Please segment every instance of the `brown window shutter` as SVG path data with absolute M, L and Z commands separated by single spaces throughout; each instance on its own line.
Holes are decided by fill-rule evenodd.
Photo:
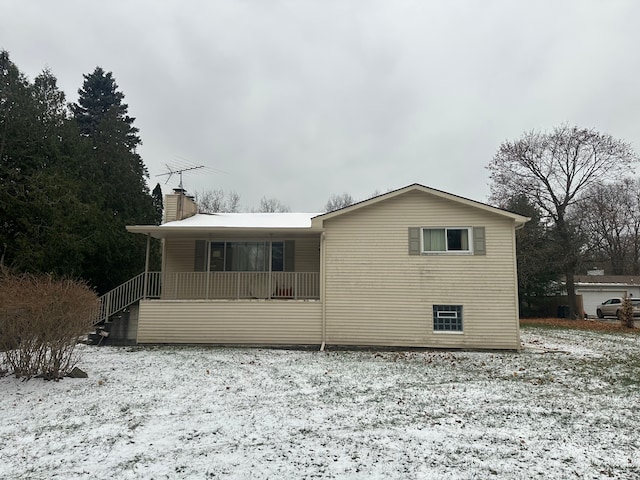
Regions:
M 195 252 L 194 267 L 194 271 L 199 272 L 207 271 L 206 266 L 206 246 L 207 242 L 204 240 L 195 240 Z
M 420 235 L 421 229 L 418 227 L 409 227 L 408 231 L 408 235 L 409 255 L 421 255 L 420 248 Z
M 486 255 L 486 244 L 485 231 L 485 227 L 473 227 L 473 237 L 474 255 Z
M 284 263 L 285 267 L 285 271 L 290 272 L 295 271 L 295 241 L 291 240 L 284 241 L 284 247 L 285 261 Z

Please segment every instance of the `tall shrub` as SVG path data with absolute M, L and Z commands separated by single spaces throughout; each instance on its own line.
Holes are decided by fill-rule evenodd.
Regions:
M 634 328 L 633 305 L 631 300 L 628 296 L 623 299 L 622 309 L 620 312 L 619 318 L 623 327 Z
M 37 376 L 41 376 L 46 379 L 60 379 L 75 366 L 78 360 L 75 348 L 79 337 L 87 333 L 92 326 L 92 320 L 97 308 L 97 296 L 85 283 L 67 279 L 55 279 L 50 276 L 19 275 L 5 272 L 0 274 L 0 350 L 4 350 L 5 361 L 9 369 L 15 376 L 27 379 Z

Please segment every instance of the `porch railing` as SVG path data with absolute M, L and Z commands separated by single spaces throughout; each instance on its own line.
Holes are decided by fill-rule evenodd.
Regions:
M 262 299 L 319 299 L 320 293 L 320 272 L 177 272 L 165 274 L 162 295 L 162 299 L 249 299 L 253 298 Z
M 143 298 L 159 298 L 161 293 L 161 272 L 147 272 L 147 274 L 142 273 L 124 283 L 110 291 L 100 297 L 97 309 L 94 318 L 94 323 L 98 323 L 107 319 L 112 315 L 135 303 Z
M 320 272 L 182 272 L 167 274 L 163 278 L 161 272 L 149 272 L 140 274 L 103 295 L 99 299 L 98 306 L 94 315 L 94 323 L 100 323 L 116 313 L 144 298 L 187 299 L 319 299 L 320 293 Z

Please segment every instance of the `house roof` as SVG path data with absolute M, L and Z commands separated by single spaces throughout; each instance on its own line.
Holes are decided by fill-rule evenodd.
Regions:
M 311 219 L 320 214 L 316 213 L 216 213 L 212 214 L 205 213 L 194 215 L 182 220 L 168 222 L 158 226 L 152 225 L 139 225 L 126 227 L 129 232 L 149 234 L 157 238 L 163 238 L 170 234 L 196 234 L 214 231 L 240 231 L 247 232 L 252 230 L 261 231 L 265 230 L 283 232 L 291 232 L 311 229 L 312 225 Z
M 516 229 L 521 228 L 530 218 L 479 202 L 418 184 L 413 184 L 406 187 L 383 194 L 328 213 L 231 213 L 197 214 L 183 220 L 168 222 L 159 226 L 153 225 L 135 225 L 126 227 L 129 232 L 148 234 L 157 238 L 163 238 L 169 235 L 189 235 L 213 232 L 239 232 L 248 233 L 253 232 L 276 231 L 280 233 L 300 233 L 306 231 L 320 231 L 323 227 L 323 222 L 334 217 L 355 211 L 366 206 L 370 206 L 413 191 L 418 191 L 449 200 L 494 214 L 512 219 Z
M 177 228 L 192 227 L 215 228 L 311 228 L 311 218 L 320 214 L 317 213 L 215 213 L 213 214 L 198 214 L 183 220 L 170 222 L 160 225 L 160 228 Z
M 417 191 L 421 192 L 476 208 L 495 214 L 510 218 L 514 220 L 516 229 L 521 228 L 530 218 L 476 201 L 422 185 L 417 183 L 374 197 L 331 212 L 321 214 L 313 219 L 314 226 L 322 227 L 324 221 L 346 213 L 354 211 L 364 207 L 402 195 L 412 191 Z
M 631 286 L 640 285 L 640 276 L 624 275 L 574 275 L 574 282 L 578 285 L 589 286 Z

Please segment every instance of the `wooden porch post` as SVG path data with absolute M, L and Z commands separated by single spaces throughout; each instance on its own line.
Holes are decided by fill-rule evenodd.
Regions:
M 268 298 L 272 300 L 272 292 L 273 294 L 272 284 L 272 234 L 270 234 L 269 242 L 268 261 Z
M 209 235 L 209 240 L 205 243 L 206 247 L 206 256 L 205 254 L 206 262 L 206 274 L 205 272 L 206 277 L 205 288 L 206 288 L 205 299 L 209 300 L 210 292 L 210 279 L 211 271 L 210 273 L 211 253 L 211 235 Z
M 145 264 L 144 278 L 143 295 L 143 299 L 147 299 L 148 283 L 148 275 L 150 255 L 150 239 L 151 237 L 149 232 L 147 235 L 146 253 Z

